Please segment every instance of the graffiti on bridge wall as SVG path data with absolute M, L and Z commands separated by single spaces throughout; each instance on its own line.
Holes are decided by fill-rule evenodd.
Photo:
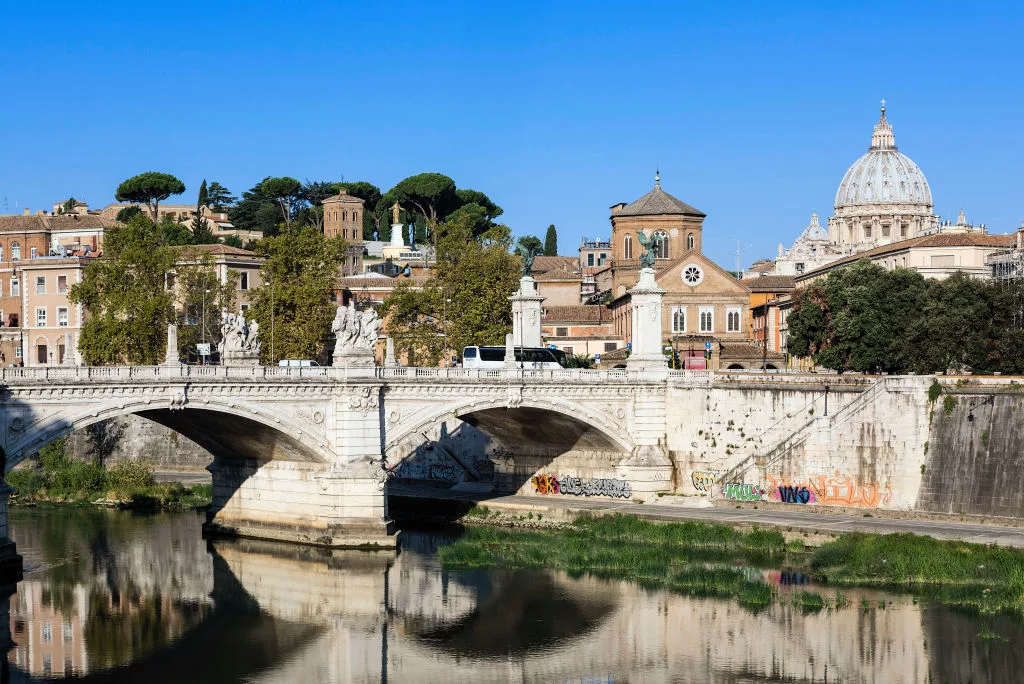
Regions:
M 552 494 L 558 494 L 576 496 L 605 496 L 617 498 L 631 498 L 631 483 L 619 480 L 598 478 L 590 479 L 568 476 L 538 475 L 530 479 L 536 492 L 543 495 Z
M 691 480 L 694 487 L 698 492 L 712 494 L 712 488 L 720 472 L 718 471 L 691 471 Z
M 441 480 L 455 482 L 459 479 L 455 468 L 451 463 L 431 463 L 428 467 L 428 479 L 433 480 Z
M 723 496 L 727 499 L 741 501 L 761 501 L 765 492 L 759 485 L 735 483 L 731 483 L 722 487 Z
M 875 508 L 889 503 L 893 497 L 890 485 L 881 485 L 877 482 L 864 482 L 836 471 L 832 476 L 820 475 L 811 477 L 806 480 L 795 480 L 780 477 L 766 476 L 767 485 L 736 483 L 725 484 L 720 487 L 721 495 L 726 499 L 746 502 L 767 500 L 799 505 L 814 504 L 852 507 Z

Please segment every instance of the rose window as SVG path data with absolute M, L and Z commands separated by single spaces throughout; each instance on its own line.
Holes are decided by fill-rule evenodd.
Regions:
M 690 264 L 685 266 L 682 272 L 682 278 L 685 283 L 690 286 L 697 286 L 702 282 L 704 275 L 702 269 L 697 264 Z

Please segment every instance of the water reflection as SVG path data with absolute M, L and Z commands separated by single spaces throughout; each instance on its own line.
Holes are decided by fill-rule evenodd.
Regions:
M 71 677 L 95 682 L 417 682 L 744 681 L 832 682 L 1018 681 L 1024 658 L 1019 648 L 1024 631 L 1018 621 L 1005 618 L 982 620 L 875 592 L 851 592 L 851 608 L 807 614 L 795 606 L 775 604 L 755 614 L 733 602 L 685 597 L 628 584 L 554 572 L 444 571 L 437 563 L 436 548 L 452 539 L 444 534 L 407 533 L 401 554 L 328 551 L 247 540 L 201 540 L 198 515 L 133 516 L 121 512 L 77 510 L 15 511 L 10 526 L 25 557 L 25 580 L 0 595 L 0 611 L 9 602 L 10 647 L 0 680 L 15 682 Z M 785 593 L 806 590 L 806 577 L 781 571 L 754 571 Z

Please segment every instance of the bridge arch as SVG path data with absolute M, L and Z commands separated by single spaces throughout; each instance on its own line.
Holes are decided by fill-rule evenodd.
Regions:
M 519 443 L 534 443 L 540 446 L 568 451 L 577 448 L 612 451 L 630 455 L 636 445 L 627 431 L 623 415 L 620 425 L 614 425 L 611 417 L 574 403 L 524 397 L 514 401 L 490 399 L 475 399 L 452 406 L 451 404 L 411 423 L 390 428 L 385 435 L 385 455 L 390 463 L 397 449 L 411 437 L 424 434 L 451 418 L 456 418 L 474 427 L 500 442 L 512 447 Z
M 276 460 L 330 463 L 334 459 L 325 436 L 315 434 L 293 421 L 284 419 L 270 410 L 242 401 L 211 398 L 177 405 L 149 397 L 131 397 L 92 405 L 74 404 L 36 418 L 30 415 L 24 417 L 18 430 L 21 434 L 7 442 L 5 467 L 9 470 L 47 444 L 99 422 L 131 414 L 138 415 L 165 426 L 197 443 L 217 458 L 253 459 L 259 462 Z

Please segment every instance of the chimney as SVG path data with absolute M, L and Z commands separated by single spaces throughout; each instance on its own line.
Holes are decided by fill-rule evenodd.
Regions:
M 30 208 L 25 207 L 23 211 L 23 216 L 29 216 L 31 215 L 31 211 Z
M 35 215 L 38 216 L 45 216 L 46 213 L 45 210 L 36 210 Z

